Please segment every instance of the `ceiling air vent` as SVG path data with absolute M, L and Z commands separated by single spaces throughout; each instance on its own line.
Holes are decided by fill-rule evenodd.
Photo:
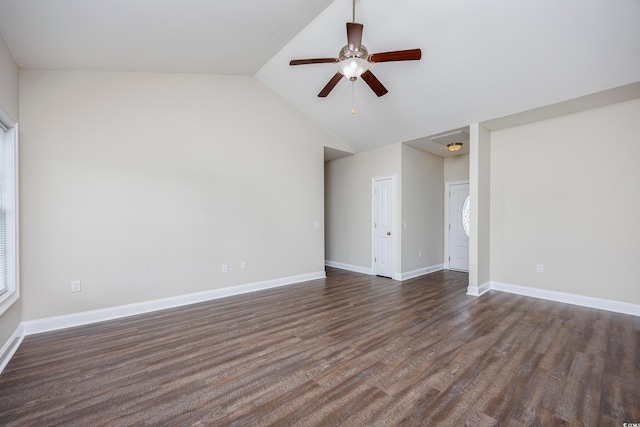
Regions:
M 448 132 L 443 134 L 430 137 L 429 139 L 445 146 L 452 143 L 463 142 L 469 142 L 469 134 L 464 130 L 458 130 L 456 131 Z

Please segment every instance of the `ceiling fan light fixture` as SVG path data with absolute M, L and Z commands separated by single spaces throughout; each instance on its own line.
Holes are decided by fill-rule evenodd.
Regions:
M 368 68 L 368 63 L 421 60 L 421 49 L 399 50 L 369 54 L 366 48 L 362 43 L 362 38 L 364 25 L 355 21 L 355 0 L 353 0 L 353 22 L 346 22 L 347 38 L 347 44 L 341 50 L 337 58 L 328 57 L 320 58 L 296 59 L 289 61 L 290 66 L 310 64 L 338 63 L 338 70 L 318 94 L 318 98 L 326 98 L 340 80 L 345 76 L 354 83 L 360 76 L 379 98 L 389 92 Z
M 368 70 L 368 60 L 356 57 L 352 57 L 340 61 L 338 67 L 339 72 L 352 81 L 356 80 L 359 77 Z
M 462 147 L 463 143 L 461 142 L 454 142 L 456 143 L 451 143 L 447 144 L 448 149 L 453 152 L 455 152 L 459 151 Z

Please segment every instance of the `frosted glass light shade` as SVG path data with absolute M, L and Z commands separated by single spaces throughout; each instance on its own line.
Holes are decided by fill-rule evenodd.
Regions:
M 351 80 L 355 80 L 368 70 L 368 64 L 367 60 L 361 58 L 353 57 L 340 61 L 338 66 L 339 72 Z

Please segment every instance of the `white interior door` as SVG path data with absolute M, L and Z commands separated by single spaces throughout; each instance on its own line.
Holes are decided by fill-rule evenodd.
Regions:
M 373 212 L 374 217 L 373 232 L 373 256 L 374 274 L 380 276 L 392 278 L 393 274 L 394 246 L 393 225 L 394 191 L 394 178 L 374 179 Z
M 449 201 L 449 268 L 457 270 L 469 271 L 469 215 L 470 211 L 469 184 L 456 184 L 450 186 Z

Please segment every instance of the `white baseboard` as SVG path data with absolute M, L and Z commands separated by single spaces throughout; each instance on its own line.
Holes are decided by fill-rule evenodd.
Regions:
M 368 267 L 357 266 L 353 265 L 336 262 L 334 261 L 326 260 L 325 263 L 326 266 L 340 269 L 369 275 L 373 275 L 373 271 L 372 268 Z
M 22 342 L 24 338 L 24 328 L 21 322 L 16 330 L 9 339 L 4 345 L 0 351 L 0 374 L 2 372 L 19 347 Z
M 434 272 L 439 271 L 444 269 L 444 264 L 440 264 L 402 273 L 397 273 L 395 279 L 401 281 L 407 280 L 428 274 Z
M 491 282 L 490 289 L 519 295 L 533 297 L 558 302 L 581 306 L 637 316 L 640 316 L 640 305 L 623 302 L 578 295 L 559 292 L 497 282 Z
M 224 288 L 160 299 L 102 309 L 71 314 L 29 321 L 22 322 L 23 334 L 28 335 L 46 332 L 110 320 L 171 308 L 242 294 L 272 288 L 325 278 L 327 273 L 321 272 L 312 273 Z
M 484 294 L 490 290 L 492 289 L 491 284 L 491 282 L 486 282 L 478 286 L 475 286 L 469 285 L 467 291 L 467 295 L 475 296 L 478 297 Z
M 421 276 L 437 271 L 444 270 L 444 263 L 404 273 L 395 273 L 393 279 L 398 281 L 402 281 Z M 372 268 L 358 266 L 327 260 L 325 262 L 326 266 L 368 275 L 374 275 Z

